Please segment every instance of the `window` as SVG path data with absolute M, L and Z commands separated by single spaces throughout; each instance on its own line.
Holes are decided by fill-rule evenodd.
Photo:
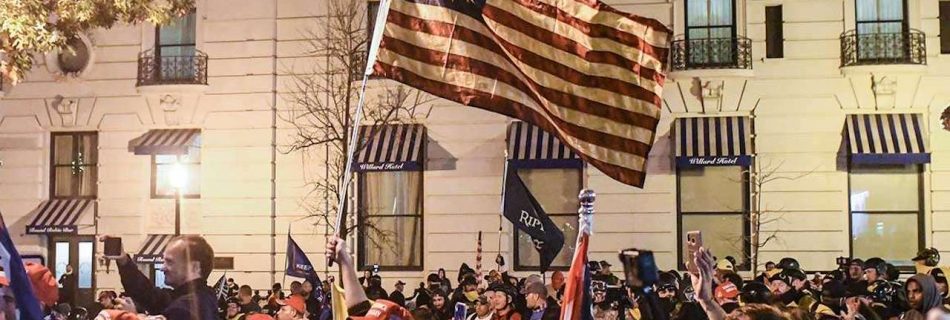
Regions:
M 849 178 L 850 182 L 851 243 L 852 256 L 863 258 L 880 257 L 896 265 L 912 265 L 906 252 L 916 252 L 922 245 L 922 225 L 920 167 L 916 165 L 851 165 Z
M 377 172 L 364 172 L 359 174 L 359 211 L 358 228 L 359 242 L 358 259 L 361 266 L 378 264 L 383 270 L 422 270 L 423 242 L 423 194 L 422 189 L 423 171 L 379 171 Z
M 942 54 L 950 54 L 950 1 L 940 1 L 939 4 L 940 40 Z
M 736 22 L 734 12 L 735 0 L 686 0 L 686 14 L 687 18 L 686 31 L 688 62 L 693 65 L 701 66 L 706 65 L 732 64 L 736 59 Z
M 156 34 L 155 55 L 157 60 L 160 65 L 160 77 L 163 79 L 193 79 L 196 74 L 195 64 L 192 61 L 196 54 L 196 15 L 194 11 L 186 15 L 175 19 L 166 25 L 156 27 Z
M 97 134 L 93 132 L 78 132 L 74 133 L 52 133 L 51 161 L 52 165 L 51 180 L 51 198 L 94 198 L 97 193 Z
M 765 21 L 766 29 L 766 58 L 780 58 L 784 57 L 784 46 L 783 23 L 783 14 L 781 5 L 775 6 L 766 6 L 766 13 Z
M 174 198 L 176 195 L 176 186 L 181 186 L 181 196 L 187 198 L 199 198 L 201 189 L 201 175 L 200 170 L 201 164 L 200 137 L 196 137 L 193 146 L 189 147 L 187 155 L 152 155 L 152 198 Z
M 907 56 L 909 46 L 907 37 L 903 35 L 908 29 L 906 17 L 906 0 L 856 0 L 856 24 L 858 55 L 858 59 L 897 58 Z
M 556 270 L 560 269 L 567 270 L 570 266 L 574 251 L 573 245 L 577 235 L 578 216 L 577 218 L 578 202 L 577 197 L 582 187 L 582 169 L 576 168 L 559 168 L 557 169 L 517 169 L 519 175 L 528 189 L 532 193 L 555 224 L 559 226 L 564 235 L 565 245 L 551 264 L 551 269 Z M 516 243 L 515 250 L 515 271 L 537 271 L 540 267 L 540 256 L 533 244 L 529 235 L 521 232 L 515 228 L 514 233 Z
M 684 268 L 686 248 L 685 236 L 688 231 L 698 230 L 702 231 L 704 245 L 720 258 L 732 255 L 741 267 L 747 264 L 747 254 L 750 250 L 748 238 L 749 228 L 747 221 L 749 189 L 748 188 L 746 167 L 737 166 L 678 167 L 678 183 L 679 233 L 678 238 L 680 268 Z
M 77 74 L 83 71 L 89 63 L 90 57 L 89 49 L 83 39 L 77 36 L 67 41 L 67 49 L 62 50 L 57 56 L 59 68 L 64 74 Z

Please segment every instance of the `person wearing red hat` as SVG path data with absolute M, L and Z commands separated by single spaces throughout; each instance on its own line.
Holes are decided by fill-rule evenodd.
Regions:
M 160 314 L 171 320 L 212 319 L 218 318 L 216 293 L 207 284 L 208 278 L 212 270 L 214 251 L 205 239 L 196 235 L 183 235 L 172 238 L 163 252 L 165 283 L 174 289 L 170 291 L 157 288 L 152 281 L 141 272 L 127 253 L 117 256 L 106 256 L 107 259 L 116 260 L 122 285 L 128 295 L 146 311 L 151 314 Z
M 302 296 L 294 294 L 281 301 L 277 301 L 280 307 L 276 315 L 276 320 L 298 320 L 306 318 L 306 303 Z

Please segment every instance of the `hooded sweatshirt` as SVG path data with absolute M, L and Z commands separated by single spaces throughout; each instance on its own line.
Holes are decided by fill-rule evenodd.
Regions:
M 936 284 L 936 282 L 932 276 L 924 274 L 918 274 L 911 277 L 908 281 L 915 281 L 920 287 L 923 292 L 923 299 L 920 311 L 925 314 L 933 308 L 937 308 L 942 307 L 942 298 L 939 293 Z

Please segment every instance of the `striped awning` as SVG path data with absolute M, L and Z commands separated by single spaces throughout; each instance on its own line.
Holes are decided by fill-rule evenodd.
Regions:
M 581 168 L 583 164 L 578 155 L 565 145 L 554 135 L 547 132 L 532 124 L 516 120 L 509 125 L 507 134 L 508 156 L 509 164 L 516 168 Z
M 675 119 L 673 136 L 675 137 L 676 162 L 678 166 L 708 166 L 731 165 L 747 166 L 751 164 L 752 148 L 751 119 L 747 117 L 735 116 L 727 117 L 704 117 L 682 118 Z
M 863 164 L 902 164 L 929 163 L 931 159 L 927 146 L 923 123 L 922 114 L 853 114 L 846 117 L 847 147 L 851 163 Z
M 427 140 L 425 126 L 418 124 L 393 124 L 378 126 L 360 126 L 359 137 L 360 146 L 355 160 L 354 171 L 408 171 L 423 170 L 425 150 L 425 144 Z
M 200 129 L 153 129 L 138 137 L 130 141 L 128 147 L 129 151 L 137 155 L 182 155 L 187 154 L 190 147 L 197 147 L 200 143 Z
M 94 210 L 95 204 L 93 199 L 54 199 L 41 202 L 34 210 L 28 213 L 34 217 L 26 227 L 26 234 L 75 234 L 77 231 L 78 220 L 87 212 Z
M 163 255 L 165 248 L 174 235 L 161 235 L 150 234 L 147 237 L 140 250 L 135 256 L 135 262 L 140 263 L 161 263 L 165 261 Z

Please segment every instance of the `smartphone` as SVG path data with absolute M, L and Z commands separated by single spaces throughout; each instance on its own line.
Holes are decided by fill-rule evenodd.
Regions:
M 122 239 L 118 237 L 106 237 L 104 240 L 104 256 L 118 256 L 122 255 Z
M 455 306 L 453 320 L 464 320 L 466 317 L 467 307 L 464 303 L 458 302 Z
M 688 253 L 686 262 L 687 270 L 691 273 L 698 274 L 699 272 L 698 268 L 694 262 L 694 258 L 699 249 L 703 244 L 701 231 L 689 231 L 686 235 L 686 244 Z
M 632 287 L 639 288 L 651 286 L 658 281 L 659 273 L 656 265 L 654 256 L 652 251 L 647 250 L 627 249 L 620 252 L 619 257 L 623 265 L 625 278 L 627 284 Z

